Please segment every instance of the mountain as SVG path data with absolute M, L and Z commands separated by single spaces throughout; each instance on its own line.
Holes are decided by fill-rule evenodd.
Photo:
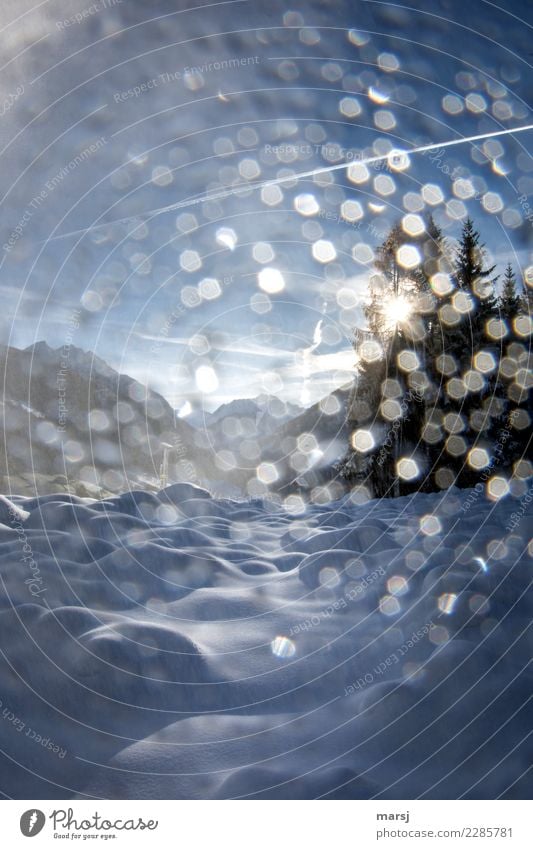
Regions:
M 220 446 L 227 445 L 237 439 L 254 436 L 262 438 L 276 431 L 288 420 L 301 414 L 303 408 L 298 405 L 285 402 L 275 396 L 271 396 L 264 394 L 252 399 L 236 399 L 220 406 L 212 413 L 197 412 L 193 421 L 188 416 L 187 421 L 194 424 L 197 429 L 209 432 L 212 441 Z
M 332 465 L 345 454 L 349 434 L 346 419 L 346 411 L 350 401 L 352 387 L 348 386 L 335 391 L 307 409 L 291 405 L 286 411 L 291 414 L 278 418 L 256 402 L 260 399 L 234 401 L 217 409 L 215 422 L 206 417 L 203 431 L 214 451 L 216 446 L 218 461 L 227 472 L 227 479 L 243 488 L 243 494 L 276 494 L 282 496 L 330 484 L 335 476 Z M 345 487 L 338 481 L 335 489 L 339 491 Z
M 328 484 L 334 477 L 333 464 L 345 453 L 349 436 L 349 429 L 346 421 L 348 408 L 353 390 L 352 386 L 345 386 L 333 392 L 282 425 L 275 433 L 269 449 L 265 448 L 264 455 L 274 462 L 280 446 L 283 452 L 283 461 L 277 460 L 279 475 L 277 484 L 279 491 L 289 491 L 296 485 L 301 489 L 307 490 Z
M 0 358 L 3 449 L 0 453 L 0 474 L 3 491 L 16 491 L 41 484 L 60 489 L 71 486 L 78 492 L 85 489 L 87 493 L 120 491 L 137 485 L 157 487 L 164 450 L 163 443 L 175 446 L 174 455 L 179 454 L 181 480 L 192 479 L 202 455 L 198 434 L 184 421 L 176 420 L 173 410 L 164 398 L 127 375 L 119 373 L 93 354 L 75 347 L 53 349 L 42 341 L 23 350 L 0 346 Z
M 0 452 L 0 487 L 3 492 L 23 494 L 66 491 L 78 495 L 101 496 L 136 488 L 158 489 L 164 483 L 190 482 L 205 488 L 218 497 L 246 497 L 270 493 L 286 494 L 319 485 L 330 478 L 332 462 L 343 453 L 347 438 L 344 420 L 348 390 L 339 390 L 306 410 L 270 396 L 236 400 L 219 408 L 196 428 L 178 417 L 164 397 L 125 374 L 120 374 L 92 352 L 73 347 L 53 349 L 42 341 L 24 350 L 0 345 L 2 445 Z

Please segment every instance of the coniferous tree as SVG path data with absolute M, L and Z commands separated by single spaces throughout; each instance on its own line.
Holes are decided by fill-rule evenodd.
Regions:
M 524 317 L 524 294 L 520 295 L 517 291 L 516 280 L 511 264 L 509 262 L 505 270 L 503 287 L 498 303 L 502 325 L 502 337 L 494 397 L 497 408 L 491 422 L 490 434 L 494 448 L 495 465 L 502 471 L 510 475 L 515 471 L 516 464 L 527 456 L 531 420 L 533 411 L 531 395 L 524 386 L 524 378 L 528 371 L 529 356 L 520 327 L 520 319 Z
M 489 264 L 479 234 L 470 218 L 466 221 L 451 262 L 447 257 L 442 237 L 434 222 L 429 218 L 424 235 L 413 238 L 397 224 L 376 252 L 376 274 L 371 281 L 366 309 L 367 331 L 357 341 L 374 341 L 371 359 L 362 356 L 352 412 L 353 444 L 345 460 L 349 478 L 369 481 L 376 496 L 405 494 L 413 489 L 473 485 L 480 480 L 486 481 L 496 466 L 509 470 L 524 453 L 528 430 L 524 427 L 533 415 L 523 384 L 526 351 L 515 319 L 525 308 L 517 293 L 512 268 L 508 266 L 500 299 L 494 296 L 495 266 Z M 421 472 L 412 479 L 397 474 L 399 459 L 421 460 Z M 421 261 L 414 264 L 400 250 L 405 244 L 416 247 Z
M 517 293 L 516 284 L 516 280 L 512 266 L 508 262 L 504 275 L 504 280 L 501 294 L 498 303 L 501 315 L 511 326 L 513 321 L 520 311 L 521 305 L 521 298 Z
M 507 266 L 499 299 L 494 294 L 495 266 L 488 264 L 484 247 L 471 219 L 466 220 L 456 249 L 450 261 L 439 230 L 430 217 L 422 236 L 412 237 L 396 224 L 376 253 L 376 274 L 371 280 L 366 308 L 367 330 L 357 334 L 354 346 L 360 355 L 359 374 L 351 404 L 352 445 L 344 461 L 343 472 L 348 479 L 369 482 L 375 496 L 402 495 L 414 489 L 446 488 L 452 484 L 472 486 L 497 474 L 524 476 L 533 415 L 532 400 L 528 388 L 527 316 L 531 314 L 531 290 L 519 296 L 512 266 Z M 422 475 L 398 475 L 399 463 L 406 459 L 421 460 Z M 400 249 L 407 244 L 418 251 L 419 259 L 416 263 Z
M 494 420 L 501 412 L 501 405 L 496 396 L 497 372 L 501 341 L 497 337 L 497 328 L 493 323 L 498 317 L 498 305 L 494 292 L 495 266 L 486 265 L 486 254 L 478 232 L 470 218 L 464 224 L 453 259 L 449 288 L 441 299 L 435 349 L 437 366 L 442 376 L 438 400 L 438 408 L 441 419 L 440 425 L 444 442 L 440 448 L 440 455 L 434 471 L 438 486 L 446 486 L 453 482 L 461 486 L 469 486 L 477 482 L 484 470 L 482 458 L 489 455 L 490 430 Z M 471 453 L 476 446 L 480 451 Z
M 480 233 L 475 229 L 472 219 L 468 218 L 464 225 L 455 256 L 454 279 L 458 290 L 452 298 L 455 304 L 454 309 L 467 319 L 461 322 L 462 336 L 467 345 L 461 360 L 466 363 L 473 350 L 477 350 L 484 340 L 486 324 L 497 312 L 497 303 L 494 288 L 498 276 L 492 276 L 496 266 L 485 267 L 485 247 L 480 241 Z
M 428 463 L 428 446 L 422 439 L 426 406 L 429 402 L 433 388 L 429 350 L 436 319 L 436 306 L 430 283 L 431 276 L 438 271 L 442 258 L 442 236 L 433 219 L 429 217 L 422 232 L 413 235 L 399 225 L 395 225 L 377 251 L 375 265 L 377 274 L 370 281 L 368 302 L 365 308 L 367 331 L 358 337 L 359 371 L 351 420 L 354 435 L 352 445 L 344 462 L 344 475 L 350 479 L 367 480 L 376 496 L 399 495 L 420 487 L 424 468 Z M 408 458 L 416 451 L 421 461 L 420 475 L 402 477 L 397 474 L 398 464 L 403 457 Z
M 528 286 L 524 282 L 524 290 L 521 296 L 520 301 L 520 313 L 526 316 L 531 316 L 533 313 L 533 289 Z

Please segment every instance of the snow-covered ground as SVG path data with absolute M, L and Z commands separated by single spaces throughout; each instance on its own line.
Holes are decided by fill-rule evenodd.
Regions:
M 269 502 L 216 501 L 201 490 L 180 483 L 155 495 L 136 491 L 102 502 L 59 495 L 3 500 L 0 507 L 0 570 L 2 581 L 0 624 L 0 789 L 14 798 L 231 798 L 236 797 L 327 798 L 465 798 L 525 797 L 533 746 L 527 739 L 530 722 L 531 595 L 527 596 L 533 549 L 528 547 L 528 504 L 509 497 L 495 504 L 472 492 L 459 490 L 356 505 L 346 499 L 291 514 Z

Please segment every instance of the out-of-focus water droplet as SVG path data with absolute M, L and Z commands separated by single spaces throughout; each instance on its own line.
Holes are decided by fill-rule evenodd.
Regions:
M 438 607 L 439 611 L 448 615 L 452 615 L 458 596 L 454 593 L 444 593 L 439 597 L 438 602 Z
M 409 458 L 400 458 L 396 465 L 396 470 L 398 475 L 402 480 L 409 481 L 416 479 L 420 474 L 420 470 L 417 462 L 413 458 Z
M 285 636 L 276 636 L 270 645 L 272 653 L 277 657 L 284 659 L 293 657 L 296 652 L 296 648 L 294 642 Z
M 400 603 L 396 597 L 389 595 L 385 595 L 380 599 L 379 604 L 380 612 L 387 616 L 395 616 L 401 612 L 401 607 Z
M 258 282 L 261 289 L 268 294 L 275 294 L 281 292 L 285 287 L 285 283 L 282 273 L 277 269 L 269 267 L 262 270 L 258 273 Z
M 208 393 L 214 392 L 218 388 L 219 382 L 216 374 L 213 368 L 209 366 L 201 366 L 196 369 L 195 375 L 196 385 L 201 392 Z
M 427 536 L 434 536 L 442 532 L 442 527 L 441 523 L 437 516 L 430 514 L 423 515 L 420 520 L 420 529 L 423 534 Z
M 230 228 L 226 227 L 222 227 L 217 230 L 216 235 L 216 240 L 219 245 L 226 247 L 230 250 L 233 251 L 237 243 L 237 236 L 234 230 Z

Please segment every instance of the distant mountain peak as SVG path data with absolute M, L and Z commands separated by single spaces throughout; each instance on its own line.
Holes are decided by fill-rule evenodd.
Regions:
M 53 348 L 44 340 L 40 340 L 33 343 L 21 350 L 25 352 L 31 352 L 54 351 L 59 350 Z

